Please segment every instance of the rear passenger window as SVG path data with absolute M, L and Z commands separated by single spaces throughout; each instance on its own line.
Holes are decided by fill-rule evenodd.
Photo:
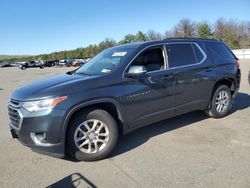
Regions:
M 203 55 L 196 45 L 187 43 L 188 44 L 170 44 L 166 45 L 166 46 L 168 57 L 169 68 L 184 66 L 197 63 L 201 61 L 203 59 Z
M 224 43 L 218 42 L 209 42 L 207 43 L 206 43 L 209 49 L 210 50 L 217 54 L 218 55 L 223 58 L 231 59 L 235 59 L 235 56 L 233 54 Z
M 204 56 L 201 51 L 197 46 L 198 45 L 193 44 L 192 45 L 194 52 L 194 53 L 196 60 L 197 63 L 201 62 L 203 60 Z

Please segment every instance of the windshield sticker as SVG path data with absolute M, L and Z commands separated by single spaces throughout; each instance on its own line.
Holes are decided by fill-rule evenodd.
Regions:
M 112 56 L 114 56 L 121 57 L 126 55 L 128 53 L 126 52 L 114 52 Z
M 102 69 L 103 70 L 100 72 L 104 73 L 108 73 L 112 71 L 109 69 Z

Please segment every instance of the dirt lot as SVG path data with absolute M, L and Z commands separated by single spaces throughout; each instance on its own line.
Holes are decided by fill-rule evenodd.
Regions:
M 250 87 L 247 81 L 247 73 L 250 68 L 250 61 L 241 61 L 242 77 L 242 82 L 240 92 L 234 102 L 232 114 L 222 119 L 208 119 L 200 112 L 194 112 L 142 128 L 128 135 L 122 137 L 118 147 L 111 158 L 96 162 L 75 162 L 49 157 L 34 153 L 28 148 L 21 145 L 18 140 L 11 139 L 8 126 L 7 105 L 9 95 L 16 88 L 28 82 L 61 72 L 65 72 L 66 68 L 29 69 L 24 71 L 16 68 L 0 68 L 0 119 L 1 123 L 0 130 L 0 187 L 46 187 L 52 185 L 51 187 L 72 187 L 72 185 L 80 185 L 77 187 L 197 187 L 250 187 L 250 122 Z

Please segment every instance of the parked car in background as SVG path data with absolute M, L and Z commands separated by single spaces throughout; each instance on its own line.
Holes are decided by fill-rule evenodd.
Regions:
M 76 67 L 81 66 L 87 62 L 83 59 L 74 59 L 69 65 L 69 66 Z
M 20 69 L 24 70 L 28 68 L 39 68 L 43 69 L 44 67 L 44 63 L 40 61 L 28 61 L 24 63 L 21 63 L 19 66 Z
M 15 67 L 16 66 L 15 63 L 12 63 L 4 62 L 0 64 L 1 69 L 2 68 L 7 67 Z
M 44 61 L 44 67 L 54 67 L 57 63 L 57 61 L 55 60 L 50 60 L 48 61 Z
M 62 59 L 58 61 L 56 65 L 56 66 L 61 67 L 69 67 L 72 61 L 71 59 Z
M 241 76 L 238 60 L 226 44 L 220 41 L 208 39 L 179 39 L 135 43 L 113 47 L 103 51 L 78 69 L 26 85 L 16 90 L 10 97 L 9 104 L 10 128 L 13 138 L 17 138 L 25 145 L 38 152 L 59 157 L 69 156 L 79 160 L 91 161 L 105 158 L 113 152 L 121 134 L 125 134 L 138 128 L 149 124 L 192 111 L 203 110 L 209 117 L 222 118 L 230 113 L 232 102 L 239 89 Z

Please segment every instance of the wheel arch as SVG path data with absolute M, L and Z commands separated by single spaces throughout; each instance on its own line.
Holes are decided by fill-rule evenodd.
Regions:
M 102 109 L 106 111 L 112 115 L 110 116 L 113 116 L 117 123 L 120 133 L 122 133 L 125 125 L 124 120 L 124 116 L 123 114 L 121 105 L 114 99 L 110 98 L 107 98 L 103 99 L 99 99 L 81 103 L 77 105 L 70 109 L 64 121 L 63 127 L 62 138 L 64 143 L 65 143 L 67 132 L 68 126 L 70 122 L 72 119 L 83 111 L 90 108 L 97 108 Z
M 236 86 L 236 82 L 234 78 L 230 77 L 226 77 L 218 79 L 214 85 L 212 95 L 212 97 L 216 89 L 219 85 L 226 85 L 228 86 L 230 90 L 232 95 L 233 95 L 236 90 L 237 90 Z
M 215 82 L 215 83 L 213 87 L 213 90 L 212 90 L 208 106 L 208 110 L 210 108 L 211 102 L 211 101 L 216 90 L 220 85 L 226 85 L 228 86 L 230 90 L 232 95 L 236 92 L 237 88 L 236 87 L 236 82 L 234 78 L 230 77 L 224 77 L 219 79 Z

